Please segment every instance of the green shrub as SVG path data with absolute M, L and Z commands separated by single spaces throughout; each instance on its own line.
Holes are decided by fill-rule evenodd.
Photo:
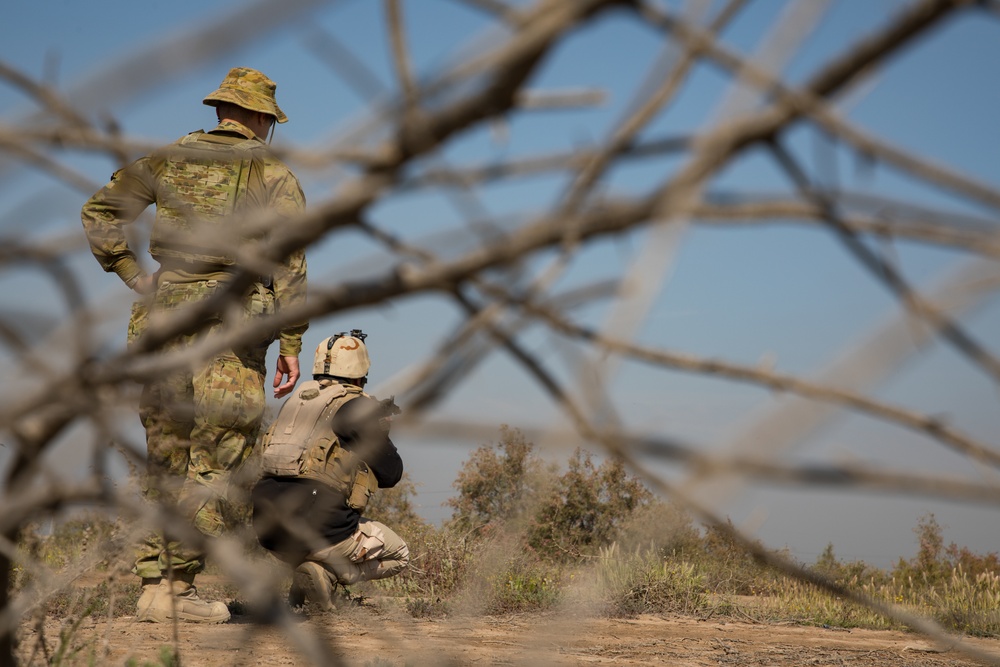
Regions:
M 598 467 L 594 466 L 590 454 L 577 449 L 570 460 L 567 472 L 556 480 L 548 496 L 541 501 L 533 516 L 526 540 L 535 551 L 547 558 L 570 562 L 584 555 L 595 555 L 599 548 L 618 540 L 635 511 L 650 504 L 653 496 L 637 479 L 628 475 L 620 461 L 610 460 Z
M 642 613 L 672 613 L 695 614 L 703 612 L 709 604 L 705 583 L 705 577 L 694 564 L 681 560 L 664 559 L 655 549 L 638 550 L 624 553 L 616 543 L 600 550 L 595 576 L 600 587 L 599 598 L 606 613 L 612 616 L 630 616 Z
M 627 527 L 638 525 L 631 520 L 636 512 L 652 504 L 653 496 L 637 479 L 627 474 L 621 461 L 610 460 L 597 467 L 589 454 L 578 448 L 568 463 L 568 470 L 560 476 L 554 466 L 547 467 L 532 454 L 534 446 L 520 431 L 502 426 L 499 444 L 479 447 L 462 466 L 454 485 L 459 494 L 446 502 L 454 510 L 448 528 L 470 539 L 489 539 L 499 533 L 523 533 L 523 544 L 548 560 L 570 562 L 582 556 L 594 556 L 599 548 L 624 537 Z M 680 520 L 679 514 L 670 525 L 677 526 L 684 539 L 689 539 L 692 528 L 689 519 Z
M 412 499 L 416 492 L 415 487 L 408 474 L 404 473 L 402 479 L 395 487 L 387 489 L 379 489 L 368 502 L 364 512 L 365 517 L 381 522 L 401 534 L 411 527 L 423 525 L 423 521 L 417 514 L 414 508 Z
M 470 532 L 495 522 L 505 523 L 522 517 L 526 511 L 528 500 L 536 496 L 545 483 L 545 468 L 541 460 L 532 454 L 534 445 L 526 439 L 522 432 L 502 425 L 499 443 L 495 446 L 485 445 L 475 450 L 459 472 L 454 485 L 459 494 L 445 502 L 453 511 L 450 523 L 457 532 Z
M 77 562 L 86 555 L 93 554 L 104 556 L 113 554 L 120 546 L 115 539 L 120 532 L 118 524 L 108 516 L 96 513 L 89 513 L 73 517 L 54 523 L 51 530 L 47 533 L 36 524 L 28 524 L 19 532 L 18 545 L 22 560 L 41 564 L 54 569 L 60 569 Z M 22 575 L 14 581 L 17 588 L 26 583 Z M 24 575 L 19 567 L 18 574 Z
M 938 523 L 933 513 L 920 517 L 914 531 L 917 536 L 919 545 L 917 555 L 909 561 L 900 559 L 893 571 L 893 575 L 900 581 L 917 581 L 920 586 L 931 586 L 945 579 L 950 575 L 951 567 L 944 557 L 944 546 L 942 528 Z
M 972 552 L 966 547 L 959 547 L 952 542 L 945 550 L 946 557 L 953 569 L 959 569 L 973 577 L 977 577 L 982 574 L 1000 575 L 1000 558 L 994 551 L 984 555 L 979 555 Z
M 410 526 L 408 530 L 399 533 L 407 543 L 411 558 L 409 567 L 395 577 L 372 582 L 379 590 L 388 595 L 434 599 L 451 595 L 462 583 L 476 558 L 475 545 L 448 529 L 439 529 L 422 522 Z
M 697 560 L 706 575 L 708 589 L 715 593 L 731 595 L 760 595 L 773 593 L 777 587 L 778 577 L 770 570 L 756 561 L 754 557 L 741 545 L 732 539 L 727 531 L 713 526 L 706 529 L 702 542 L 702 557 Z
M 689 514 L 670 503 L 655 499 L 632 511 L 629 517 L 623 520 L 617 543 L 624 552 L 642 549 L 656 550 L 663 558 L 686 558 L 690 560 L 700 558 L 704 551 L 701 533 Z
M 504 569 L 489 578 L 490 585 L 484 611 L 491 614 L 544 610 L 552 607 L 558 602 L 560 595 L 560 570 L 533 557 L 529 553 L 509 560 Z
M 829 543 L 811 568 L 841 586 L 857 586 L 859 582 L 873 582 L 883 584 L 888 582 L 890 578 L 886 571 L 870 566 L 863 561 L 855 561 L 843 562 L 837 559 L 832 543 Z
M 960 570 L 967 575 L 975 577 L 981 574 L 989 574 L 1000 575 L 1000 560 L 996 553 L 977 555 L 953 543 L 944 547 L 943 531 L 934 514 L 930 513 L 920 518 L 914 532 L 918 538 L 918 551 L 915 557 L 909 560 L 900 559 L 892 571 L 892 577 L 901 582 L 913 582 L 917 588 L 947 583 L 952 577 L 955 570 Z

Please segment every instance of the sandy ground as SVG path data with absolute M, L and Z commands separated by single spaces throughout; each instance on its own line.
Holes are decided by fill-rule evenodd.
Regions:
M 575 618 L 552 614 L 522 614 L 497 617 L 413 619 L 400 608 L 376 602 L 296 619 L 286 627 L 263 625 L 246 616 L 234 616 L 229 624 L 208 626 L 182 624 L 175 627 L 182 666 L 194 667 L 337 664 L 377 667 L 432 665 L 667 665 L 680 667 L 730 665 L 751 666 L 951 666 L 984 664 L 953 649 L 942 650 L 919 635 L 886 631 L 829 629 L 788 625 L 767 625 L 646 615 L 631 619 Z M 87 619 L 73 634 L 68 646 L 79 651 L 63 664 L 98 665 L 161 665 L 161 647 L 174 645 L 174 626 L 139 623 L 129 616 L 112 619 Z M 25 623 L 20 636 L 20 664 L 45 665 L 37 627 Z M 58 650 L 60 630 L 66 627 L 57 620 L 48 619 L 42 629 L 50 655 Z M 968 639 L 969 643 L 995 656 L 1000 665 L 1000 640 Z M 303 637 L 326 656 L 310 659 L 295 643 L 294 637 Z

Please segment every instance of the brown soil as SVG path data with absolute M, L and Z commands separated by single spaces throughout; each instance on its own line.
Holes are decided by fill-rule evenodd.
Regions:
M 885 631 L 832 629 L 644 615 L 633 619 L 573 618 L 551 614 L 533 614 L 470 618 L 414 619 L 394 605 L 378 601 L 294 620 L 288 628 L 262 625 L 245 616 L 235 616 L 229 624 L 210 626 L 183 624 L 176 628 L 182 665 L 193 667 L 337 664 L 377 667 L 429 665 L 669 665 L 678 667 L 718 665 L 822 666 L 958 666 L 983 664 L 952 649 L 941 650 L 919 635 Z M 124 665 L 131 659 L 137 667 L 148 663 L 159 666 L 162 647 L 174 645 L 174 626 L 137 623 L 130 616 L 113 619 L 87 619 L 73 634 L 70 646 L 81 650 L 68 664 Z M 38 629 L 28 624 L 22 627 L 19 649 L 22 665 L 47 663 L 41 654 Z M 292 636 L 311 638 L 320 655 L 326 650 L 331 657 L 310 659 L 295 646 Z M 43 624 L 50 654 L 57 649 L 62 622 L 51 618 Z M 968 643 L 994 655 L 1000 665 L 1000 640 L 970 639 Z

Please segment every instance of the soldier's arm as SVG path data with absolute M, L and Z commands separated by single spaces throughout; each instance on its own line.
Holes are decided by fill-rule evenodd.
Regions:
M 275 297 L 280 309 L 288 309 L 304 302 L 306 297 L 307 278 L 306 273 L 306 259 L 304 250 L 296 250 L 282 264 L 275 273 L 274 284 Z M 304 321 L 284 328 L 279 334 L 280 355 L 285 356 L 297 356 L 301 350 L 302 344 L 302 337 L 308 326 L 308 321 Z
M 383 412 L 379 402 L 366 396 L 361 396 L 346 403 L 334 415 L 331 425 L 342 447 L 351 451 L 365 461 L 377 478 L 380 488 L 391 488 L 400 481 L 403 471 L 403 462 L 395 446 L 389 437 L 389 423 L 380 419 Z
M 135 253 L 128 245 L 124 230 L 125 226 L 132 223 L 155 199 L 155 195 L 148 158 L 142 158 L 127 167 L 116 172 L 109 183 L 90 198 L 82 208 L 81 220 L 93 254 L 106 272 L 115 272 L 130 288 L 145 287 L 144 273 L 137 262 Z
M 286 257 L 273 276 L 275 296 L 280 309 L 287 309 L 303 302 L 306 296 L 307 276 L 306 258 L 304 250 L 297 250 Z M 269 208 L 284 218 L 293 219 L 305 212 L 305 197 L 297 180 L 287 168 L 274 170 L 270 185 L 270 195 Z M 308 326 L 308 322 L 304 321 L 284 328 L 279 335 L 280 349 L 279 354 L 283 356 L 297 356 L 301 350 L 301 339 Z

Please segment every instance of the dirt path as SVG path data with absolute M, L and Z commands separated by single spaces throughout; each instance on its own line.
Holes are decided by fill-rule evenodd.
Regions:
M 425 620 L 411 618 L 402 611 L 374 605 L 300 619 L 294 625 L 294 632 L 309 637 L 322 636 L 346 665 L 365 667 L 435 665 L 668 665 L 682 667 L 731 665 L 909 667 L 983 665 L 953 650 L 938 652 L 921 636 L 897 632 L 829 629 L 781 625 L 765 625 L 645 615 L 634 619 L 576 619 L 547 614 Z M 178 627 L 182 664 L 186 667 L 312 665 L 294 646 L 286 629 L 256 624 L 247 617 L 235 616 L 230 624 L 214 626 L 182 625 Z M 72 646 L 81 650 L 69 664 L 125 665 L 130 658 L 138 667 L 149 661 L 159 667 L 161 647 L 173 644 L 173 626 L 141 624 L 126 616 L 113 621 L 88 619 L 75 633 Z M 21 664 L 46 665 L 40 654 L 28 661 L 38 642 L 38 631 L 27 626 L 22 629 L 20 646 Z M 51 652 L 58 644 L 60 623 L 49 619 L 44 630 Z M 969 639 L 972 644 L 1000 658 L 1000 640 Z

